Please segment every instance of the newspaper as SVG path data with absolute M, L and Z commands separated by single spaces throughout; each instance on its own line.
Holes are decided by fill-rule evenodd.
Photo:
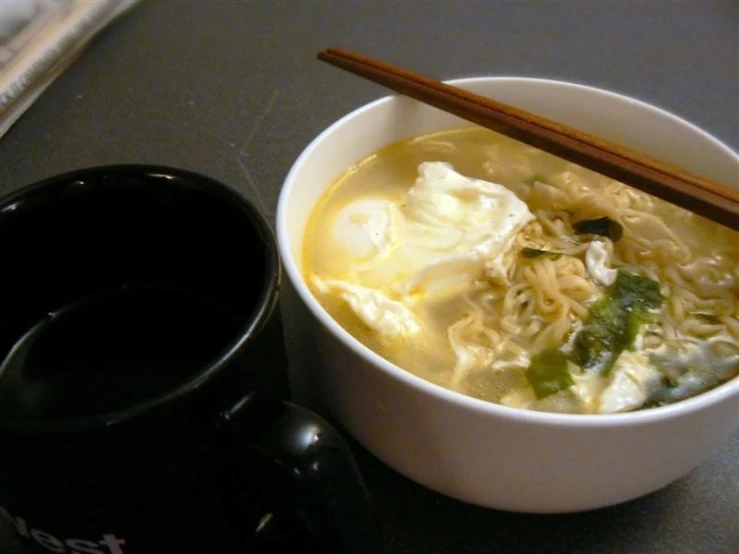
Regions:
M 0 0 L 0 138 L 53 81 L 74 59 L 94 36 L 115 18 L 140 0 Z

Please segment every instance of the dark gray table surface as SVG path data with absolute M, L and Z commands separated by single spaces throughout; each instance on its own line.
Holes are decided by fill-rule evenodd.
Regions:
M 299 1 L 261 2 L 190 0 L 148 0 L 104 31 L 0 141 L 0 194 L 56 173 L 92 165 L 120 163 L 155 163 L 192 169 L 220 179 L 253 200 L 272 221 L 282 179 L 303 147 L 329 123 L 365 102 L 386 94 L 381 88 L 314 60 L 317 50 L 339 44 L 443 79 L 484 74 L 534 76 L 562 79 L 606 88 L 648 101 L 680 115 L 714 134 L 735 149 L 739 148 L 739 3 L 730 0 L 678 1 L 456 2 Z M 621 506 L 580 514 L 548 516 L 513 514 L 479 508 L 445 498 L 403 478 L 353 442 L 354 451 L 375 500 L 388 554 L 424 553 L 729 554 L 739 552 L 739 432 L 719 452 L 684 479 L 656 493 Z

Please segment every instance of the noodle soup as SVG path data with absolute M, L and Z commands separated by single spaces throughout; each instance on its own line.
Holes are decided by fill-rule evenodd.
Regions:
M 518 408 L 565 413 L 616 413 L 661 405 L 694 396 L 736 376 L 739 371 L 739 322 L 737 311 L 739 236 L 731 231 L 646 194 L 485 129 L 467 128 L 439 132 L 392 144 L 349 169 L 322 197 L 312 214 L 303 249 L 303 273 L 312 292 L 332 317 L 361 342 L 393 363 L 429 381 L 473 397 Z

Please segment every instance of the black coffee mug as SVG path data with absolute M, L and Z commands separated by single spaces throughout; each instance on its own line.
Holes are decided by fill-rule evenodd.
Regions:
M 212 179 L 182 170 L 145 166 L 118 166 L 82 170 L 38 183 L 0 199 L 0 476 L 0 519 L 13 529 L 25 550 L 30 553 L 127 554 L 286 552 L 376 552 L 378 547 L 366 490 L 347 445 L 328 424 L 310 412 L 289 403 L 281 327 L 276 308 L 281 268 L 271 231 L 253 207 L 239 195 Z

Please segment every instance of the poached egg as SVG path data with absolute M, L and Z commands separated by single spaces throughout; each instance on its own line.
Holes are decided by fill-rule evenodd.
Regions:
M 332 224 L 332 237 L 344 250 L 350 262 L 344 275 L 323 279 L 313 276 L 313 282 L 320 291 L 339 294 L 370 329 L 388 337 L 411 336 L 422 328 L 413 306 L 433 296 L 454 294 L 485 274 L 492 278 L 505 275 L 502 259 L 519 230 L 534 218 L 526 203 L 502 185 L 461 175 L 446 162 L 422 162 L 418 168 L 418 177 L 405 195 L 398 197 L 365 197 L 350 202 L 337 213 Z

